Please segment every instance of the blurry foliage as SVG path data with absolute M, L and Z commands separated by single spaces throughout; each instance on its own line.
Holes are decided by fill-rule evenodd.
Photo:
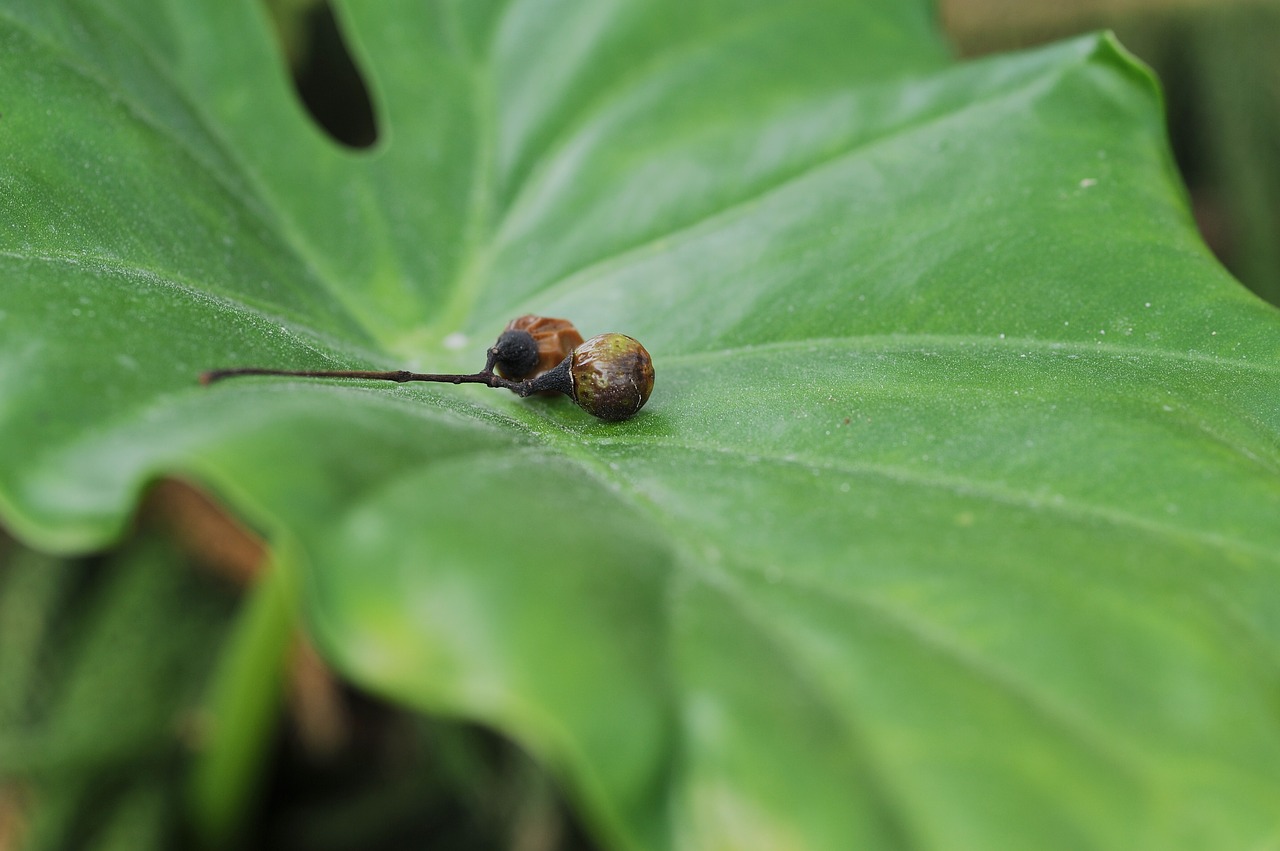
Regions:
M 1280 305 L 1280 51 L 1280 2 L 1269 0 L 1200 3 L 1183 0 L 1076 0 L 1054 5 L 1052 14 L 1034 4 L 998 3 L 991 0 L 941 0 L 945 20 L 962 53 L 976 55 L 1045 43 L 1093 30 L 1114 29 L 1125 45 L 1153 67 L 1165 87 L 1171 137 L 1205 239 L 1237 278 L 1270 302 Z M 300 95 L 318 122 L 339 141 L 356 148 L 375 143 L 377 132 L 369 98 L 328 4 L 314 0 L 267 0 Z
M 225 581 L 210 576 L 156 531 L 149 529 L 115 553 L 103 558 L 57 559 L 0 539 L 0 851 L 147 851 L 198 845 L 185 816 L 188 768 L 212 742 L 206 694 L 236 621 L 238 592 Z M 516 747 L 477 726 L 415 717 L 343 687 L 344 738 L 338 747 L 319 753 L 292 721 L 284 726 L 261 771 L 267 783 L 256 820 L 242 828 L 229 847 L 306 851 L 413 848 L 537 850 L 589 848 L 542 769 Z
M 1269 0 L 1200 3 L 1183 0 L 1156 2 L 1077 0 L 1056 5 L 1052 15 L 1031 4 L 1001 6 L 993 0 L 943 0 L 944 17 L 963 54 L 977 55 L 1050 42 L 1075 34 L 1105 28 L 1114 30 L 1125 45 L 1154 68 L 1165 90 L 1171 139 L 1205 239 L 1236 277 L 1272 304 L 1280 304 L 1280 51 L 1280 2 Z
M 185 756 L 198 745 L 203 721 L 199 709 L 205 681 L 234 610 L 234 597 L 221 584 L 186 569 L 177 552 L 158 539 L 142 539 L 103 559 L 61 560 L 12 547 L 0 567 L 0 800 L 11 824 L 7 840 L 27 849 L 142 849 L 171 847 L 180 823 L 180 785 L 175 783 Z

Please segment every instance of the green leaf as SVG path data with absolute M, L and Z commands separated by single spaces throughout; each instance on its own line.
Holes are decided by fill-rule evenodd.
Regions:
M 181 766 L 198 737 L 199 700 L 214 651 L 225 633 L 231 601 L 225 589 L 198 573 L 155 535 L 141 536 L 110 558 L 76 563 L 53 559 L 20 549 L 0 557 L 0 796 L 15 819 L 5 838 L 25 849 L 109 848 L 156 849 L 173 846 L 181 813 Z
M 0 248 L 0 515 L 27 540 L 54 551 L 98 547 L 118 536 L 145 480 L 164 472 L 200 480 L 271 536 L 283 566 L 300 574 L 305 617 L 328 656 L 355 680 L 415 707 L 487 721 L 516 737 L 559 773 L 603 843 L 624 848 L 1259 848 L 1279 836 L 1280 398 L 1280 317 L 1224 273 L 1198 239 L 1166 147 L 1154 81 L 1106 35 L 971 64 L 951 65 L 923 2 L 340 2 L 337 7 L 381 122 L 378 147 L 358 155 L 327 141 L 298 107 L 260 10 L 247 0 L 0 2 L 0 192 L 7 215 Z M 644 412 L 621 425 L 595 423 L 569 404 L 474 388 L 251 379 L 198 388 L 197 372 L 227 365 L 475 369 L 506 320 L 525 311 L 572 318 L 586 334 L 618 329 L 641 339 L 653 354 L 658 384 Z

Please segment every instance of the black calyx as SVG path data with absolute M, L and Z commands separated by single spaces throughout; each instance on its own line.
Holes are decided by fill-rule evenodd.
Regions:
M 574 399 L 573 385 L 571 371 L 573 355 L 569 355 L 554 368 L 522 383 L 522 388 L 516 391 L 520 396 L 525 397 L 541 393 L 561 393 Z
M 504 377 L 515 380 L 522 380 L 532 375 L 536 369 L 539 362 L 539 351 L 537 342 L 529 332 L 522 330 L 507 330 L 502 333 L 488 353 L 492 366 Z

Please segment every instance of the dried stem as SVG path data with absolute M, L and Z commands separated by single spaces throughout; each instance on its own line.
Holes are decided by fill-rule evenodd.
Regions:
M 200 384 L 208 385 L 228 378 L 246 376 L 270 376 L 372 380 L 381 380 L 397 382 L 429 382 L 459 384 L 482 384 L 494 388 L 507 389 L 522 397 L 545 391 L 556 391 L 572 395 L 568 377 L 568 359 L 556 368 L 534 378 L 518 381 L 507 379 L 493 372 L 495 354 L 491 348 L 485 369 L 475 374 L 442 374 L 416 373 L 404 370 L 391 371 L 341 370 L 287 370 L 251 367 L 214 370 L 201 373 Z

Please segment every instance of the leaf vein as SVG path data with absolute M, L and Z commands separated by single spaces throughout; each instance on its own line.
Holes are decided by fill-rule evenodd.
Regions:
M 834 463 L 830 460 L 793 455 L 782 456 L 768 451 L 729 446 L 708 446 L 685 442 L 677 444 L 666 440 L 623 439 L 615 440 L 615 445 L 673 450 L 724 457 L 744 465 L 761 463 L 834 473 L 864 479 L 873 478 L 915 488 L 935 490 L 1027 511 L 1048 511 L 1074 521 L 1100 520 L 1114 526 L 1138 530 L 1156 537 L 1190 541 L 1219 550 L 1230 550 L 1264 562 L 1280 564 L 1280 551 L 1217 533 L 1157 521 L 1109 506 L 1086 504 L 1056 496 L 1043 499 L 1028 491 L 998 485 L 971 478 L 923 473 L 895 465 L 864 463 Z

